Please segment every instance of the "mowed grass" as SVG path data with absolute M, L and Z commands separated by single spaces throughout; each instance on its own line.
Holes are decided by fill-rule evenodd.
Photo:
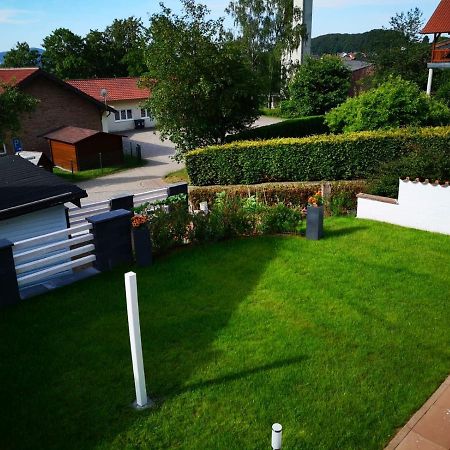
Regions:
M 190 182 L 188 173 L 186 168 L 171 172 L 164 177 L 164 181 L 168 183 L 186 182 L 188 183 Z
M 450 372 L 450 294 L 450 237 L 354 219 L 342 218 L 325 221 L 326 239 L 316 242 L 293 236 L 251 238 L 181 249 L 157 260 L 151 268 L 137 269 L 144 359 L 149 394 L 158 404 L 154 409 L 138 412 L 131 409 L 134 393 L 123 283 L 124 268 L 54 292 L 0 312 L 0 449 L 269 449 L 271 424 L 279 421 L 284 427 L 284 449 L 380 449 L 423 403 Z
M 130 169 L 143 166 L 147 164 L 146 160 L 128 155 L 124 155 L 124 160 L 123 164 L 114 166 L 108 166 L 101 168 L 92 169 L 75 172 L 72 174 L 70 170 L 66 170 L 58 167 L 53 167 L 53 173 L 69 181 L 76 182 L 86 181 L 92 179 L 97 178 Z

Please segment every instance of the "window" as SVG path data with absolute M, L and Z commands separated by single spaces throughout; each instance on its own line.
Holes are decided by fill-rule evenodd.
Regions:
M 149 116 L 148 110 L 143 108 L 141 108 L 141 118 L 148 118 Z
M 115 121 L 131 120 L 132 118 L 132 110 L 130 109 L 124 109 L 115 112 Z

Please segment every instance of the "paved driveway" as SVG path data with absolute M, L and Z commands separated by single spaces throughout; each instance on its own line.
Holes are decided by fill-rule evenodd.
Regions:
M 185 166 L 176 162 L 171 158 L 175 152 L 175 145 L 169 141 L 161 141 L 159 132 L 152 129 L 147 129 L 143 130 L 131 130 L 121 133 L 127 136 L 124 140 L 124 147 L 128 153 L 131 143 L 133 154 L 135 154 L 137 144 L 141 145 L 142 157 L 148 162 L 145 166 L 131 169 L 84 182 L 77 183 L 81 188 L 86 190 L 88 194 L 88 198 L 84 199 L 81 203 L 87 203 L 99 201 L 123 194 L 132 193 L 139 193 L 166 186 L 162 178 L 169 173 L 180 169 Z M 261 117 L 255 123 L 255 127 L 267 125 L 278 122 L 282 119 L 268 117 Z

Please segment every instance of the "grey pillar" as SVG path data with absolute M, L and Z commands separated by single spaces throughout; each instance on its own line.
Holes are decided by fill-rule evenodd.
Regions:
M 120 264 L 131 264 L 133 260 L 131 237 L 131 219 L 132 213 L 124 209 L 120 209 L 108 212 L 86 218 L 93 226 L 91 232 L 94 236 L 93 242 L 95 246 L 96 261 L 94 263 L 94 267 L 101 271 L 106 271 L 111 269 Z
M 109 201 L 111 211 L 120 209 L 124 209 L 130 211 L 134 210 L 133 209 L 134 205 L 133 198 L 135 197 L 131 194 L 127 194 L 129 195 L 124 195 L 120 196 L 110 199 L 110 203 Z
M 189 208 L 188 189 L 188 184 L 184 182 L 179 182 L 181 183 L 176 183 L 168 186 L 167 189 L 167 196 L 169 197 L 181 194 L 185 194 L 186 195 L 186 199 L 185 204 L 186 204 L 186 208 Z
M 13 242 L 6 239 L 0 239 L 0 284 L 1 288 L 0 297 L 0 307 L 16 304 L 20 301 L 19 287 L 18 286 L 13 255 Z
M 184 182 L 179 182 L 181 183 L 176 183 L 168 186 L 167 189 L 167 195 L 168 197 L 181 194 L 185 194 L 188 195 L 188 184 Z

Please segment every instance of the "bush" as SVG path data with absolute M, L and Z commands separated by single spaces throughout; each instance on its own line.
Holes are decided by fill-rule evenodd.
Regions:
M 448 125 L 450 121 L 450 109 L 442 103 L 429 97 L 415 84 L 397 77 L 391 79 L 377 88 L 365 92 L 357 97 L 351 98 L 341 105 L 329 112 L 326 116 L 326 120 L 332 132 L 336 133 L 345 132 L 384 129 L 411 126 L 429 126 Z
M 236 142 L 219 146 L 212 146 L 190 152 L 186 155 L 186 166 L 192 184 L 200 186 L 210 185 L 251 184 L 278 181 L 344 180 L 365 178 L 375 172 L 383 162 L 391 161 L 407 154 L 414 150 L 430 149 L 438 154 L 444 152 L 450 144 L 450 127 L 434 128 L 409 129 L 372 132 L 352 133 L 340 135 L 316 136 L 300 139 L 288 138 L 264 141 L 248 141 Z
M 265 184 L 255 185 L 210 186 L 204 187 L 191 187 L 189 193 L 189 200 L 193 209 L 199 209 L 200 202 L 207 201 L 210 208 L 214 205 L 218 193 L 225 192 L 228 197 L 238 197 L 242 199 L 254 198 L 259 202 L 271 206 L 279 204 L 283 204 L 289 207 L 304 207 L 308 202 L 308 198 L 321 189 L 322 183 L 306 183 Z M 337 197 L 343 196 L 351 199 L 351 204 L 348 204 L 348 209 L 355 209 L 356 205 L 356 194 L 363 192 L 367 192 L 367 183 L 363 180 L 354 180 L 350 181 L 337 181 L 329 183 L 331 188 L 330 201 Z
M 289 84 L 289 100 L 285 101 L 281 103 L 281 109 L 282 113 L 295 117 L 307 116 L 323 114 L 345 101 L 348 95 L 350 87 L 351 73 L 339 57 L 326 55 L 319 59 L 311 58 L 307 58 L 304 63 L 300 66 Z
M 375 195 L 379 195 L 394 198 L 398 197 L 399 178 L 404 178 L 409 177 L 412 179 L 428 179 L 431 181 L 439 180 L 443 181 L 450 180 L 450 148 L 447 148 L 443 153 L 437 153 L 432 149 L 427 149 L 421 152 L 415 152 L 400 159 L 383 165 L 379 169 L 378 173 L 373 176 L 369 184 L 369 192 Z
M 325 122 L 325 116 L 311 116 L 309 117 L 305 117 L 287 120 L 277 123 L 265 126 L 250 129 L 234 135 L 230 135 L 226 137 L 226 142 L 232 142 L 242 140 L 255 140 L 259 139 L 263 140 L 275 138 L 292 137 L 304 137 L 312 135 L 324 134 L 329 132 L 329 128 Z
M 190 243 L 197 243 L 222 240 L 235 237 L 288 232 L 299 232 L 302 219 L 301 208 L 289 207 L 281 203 L 274 205 L 268 205 L 251 196 L 246 198 L 230 195 L 225 192 L 219 192 L 216 196 L 209 214 L 197 213 L 192 214 L 188 211 L 185 198 L 170 202 L 170 206 L 161 201 L 158 205 L 148 205 L 135 210 L 141 217 L 148 216 L 148 226 L 152 241 L 153 248 L 156 253 L 164 252 L 171 248 Z

